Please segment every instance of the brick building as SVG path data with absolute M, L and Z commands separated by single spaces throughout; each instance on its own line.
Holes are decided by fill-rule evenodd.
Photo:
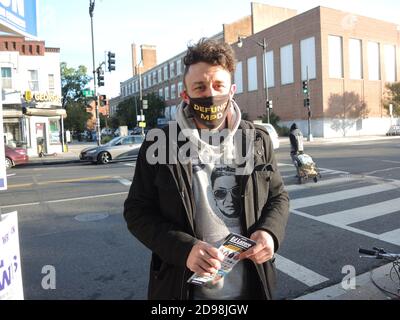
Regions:
M 303 132 L 307 133 L 307 124 L 308 110 L 303 105 L 302 80 L 309 79 L 311 114 L 311 127 L 313 136 L 322 137 L 350 136 L 386 133 L 391 123 L 400 121 L 390 117 L 382 102 L 386 84 L 398 81 L 400 74 L 399 62 L 400 34 L 400 27 L 395 24 L 323 7 L 318 7 L 297 15 L 295 11 L 252 2 L 250 15 L 232 23 L 223 25 L 223 31 L 212 38 L 230 43 L 236 52 L 237 64 L 234 80 L 238 88 L 235 98 L 248 120 L 257 120 L 265 114 L 265 90 L 262 61 L 266 61 L 265 66 L 269 97 L 273 102 L 273 112 L 281 118 L 281 125 L 288 126 L 294 121 L 298 123 Z M 168 106 L 165 111 L 165 118 L 173 120 L 176 107 L 180 103 L 179 94 L 183 90 L 182 81 L 184 51 L 159 65 L 146 64 L 147 56 L 142 50 L 143 65 L 148 68 L 141 70 L 141 74 L 133 73 L 133 77 L 121 83 L 121 99 L 141 93 L 154 92 L 165 99 Z M 267 44 L 265 59 L 263 48 L 257 43 L 263 43 L 264 38 Z M 242 38 L 242 47 L 238 46 L 238 37 Z M 153 54 L 156 48 L 151 47 Z

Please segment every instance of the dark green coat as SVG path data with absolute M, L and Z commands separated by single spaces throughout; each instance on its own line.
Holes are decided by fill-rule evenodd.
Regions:
M 195 202 L 191 186 L 192 176 L 191 164 L 150 164 L 146 159 L 146 152 L 153 142 L 145 141 L 140 149 L 132 185 L 124 205 L 124 215 L 128 228 L 133 235 L 152 251 L 152 256 L 148 294 L 148 299 L 191 299 L 191 285 L 187 285 L 187 280 L 193 272 L 186 268 L 186 260 L 194 244 L 198 241 L 195 237 L 193 215 Z M 289 199 L 282 180 L 273 151 L 272 143 L 267 132 L 261 127 L 257 127 L 254 144 L 254 157 L 255 163 L 253 172 L 249 175 L 243 177 L 241 186 L 242 204 L 241 216 L 242 234 L 249 237 L 255 230 L 266 230 L 274 237 L 276 251 L 282 242 L 289 213 Z M 258 299 L 271 299 L 275 283 L 276 270 L 273 259 L 261 265 L 257 265 L 250 261 L 246 261 L 246 265 L 258 272 L 250 272 L 255 279 L 250 283 Z M 243 120 L 240 124 L 240 129 L 252 129 L 255 125 Z M 168 141 L 168 127 L 163 129 L 167 137 L 164 150 L 175 149 Z M 177 142 L 179 147 L 187 141 Z

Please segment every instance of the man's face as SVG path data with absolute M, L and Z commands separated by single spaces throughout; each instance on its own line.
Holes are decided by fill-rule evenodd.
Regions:
M 232 98 L 236 90 L 236 86 L 231 84 L 231 74 L 220 66 L 214 66 L 204 62 L 200 62 L 190 66 L 184 80 L 186 88 L 182 94 L 183 100 L 189 105 L 189 97 L 195 98 L 206 97 L 229 94 L 230 98 Z

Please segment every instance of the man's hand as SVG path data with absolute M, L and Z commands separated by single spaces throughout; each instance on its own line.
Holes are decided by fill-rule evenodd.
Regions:
M 202 276 L 208 276 L 217 272 L 221 267 L 221 263 L 224 258 L 223 254 L 216 248 L 205 242 L 200 241 L 194 245 L 186 261 L 186 265 L 191 271 L 196 273 Z
M 247 258 L 258 264 L 261 264 L 269 260 L 273 257 L 274 251 L 274 241 L 271 235 L 267 232 L 262 230 L 258 230 L 252 234 L 250 238 L 256 242 L 255 246 L 240 254 L 239 258 L 242 260 Z

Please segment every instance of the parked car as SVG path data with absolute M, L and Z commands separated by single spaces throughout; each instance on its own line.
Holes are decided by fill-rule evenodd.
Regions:
M 400 135 L 400 125 L 392 125 L 389 130 L 386 134 L 388 136 L 393 136 Z
M 271 124 L 267 123 L 257 123 L 257 124 L 262 126 L 266 129 L 270 136 L 273 144 L 273 148 L 276 149 L 278 149 L 280 145 L 279 138 L 279 137 L 275 129 Z
M 6 169 L 8 169 L 16 165 L 18 165 L 28 163 L 29 159 L 28 155 L 27 154 L 27 150 L 23 148 L 14 148 L 7 146 L 5 146 L 5 163 Z
M 85 161 L 90 161 L 94 163 L 106 164 L 112 161 L 117 161 L 133 159 L 137 157 L 140 147 L 144 139 L 141 135 L 132 135 L 131 136 L 117 137 L 105 144 L 100 146 L 95 146 L 86 148 L 81 151 L 80 156 L 80 160 Z

